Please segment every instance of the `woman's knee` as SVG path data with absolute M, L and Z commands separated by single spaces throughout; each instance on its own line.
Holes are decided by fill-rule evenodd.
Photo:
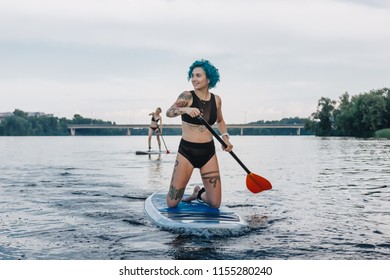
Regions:
M 212 208 L 219 208 L 221 205 L 221 198 L 217 197 L 208 197 L 208 202 L 207 200 L 208 205 Z
M 178 206 L 179 202 L 170 200 L 171 199 L 167 199 L 166 201 L 167 203 L 167 207 L 170 208 L 176 208 Z
M 166 197 L 166 201 L 167 205 L 169 208 L 173 208 L 177 207 L 181 200 L 181 198 L 176 199 L 172 199 L 169 194 L 169 192 Z

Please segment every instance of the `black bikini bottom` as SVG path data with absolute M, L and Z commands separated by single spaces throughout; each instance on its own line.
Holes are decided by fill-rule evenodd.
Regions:
M 213 140 L 209 142 L 205 143 L 197 143 L 189 142 L 183 139 L 182 138 L 179 147 L 178 152 L 182 155 L 196 168 L 200 168 L 202 167 L 214 156 L 215 152 L 215 147 L 214 142 Z

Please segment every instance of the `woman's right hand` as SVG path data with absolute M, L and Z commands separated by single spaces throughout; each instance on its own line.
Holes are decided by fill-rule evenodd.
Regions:
M 187 106 L 186 111 L 185 113 L 193 118 L 198 116 L 202 114 L 201 113 L 199 109 L 197 108 L 192 107 L 188 107 Z

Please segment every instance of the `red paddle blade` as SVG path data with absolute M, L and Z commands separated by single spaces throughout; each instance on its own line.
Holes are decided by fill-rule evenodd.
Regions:
M 259 192 L 272 189 L 272 186 L 270 182 L 266 179 L 260 176 L 253 173 L 249 173 L 246 178 L 246 184 L 248 189 L 253 193 L 259 193 Z
M 169 154 L 171 152 L 168 150 L 166 150 L 166 154 Z

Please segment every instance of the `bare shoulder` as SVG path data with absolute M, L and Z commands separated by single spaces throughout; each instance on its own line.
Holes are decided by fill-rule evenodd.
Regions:
M 191 100 L 192 98 L 192 96 L 191 92 L 187 91 L 182 92 L 179 96 L 178 99 L 182 99 L 186 101 Z
M 222 101 L 219 95 L 214 94 L 216 103 L 218 108 L 219 108 L 222 102 Z

